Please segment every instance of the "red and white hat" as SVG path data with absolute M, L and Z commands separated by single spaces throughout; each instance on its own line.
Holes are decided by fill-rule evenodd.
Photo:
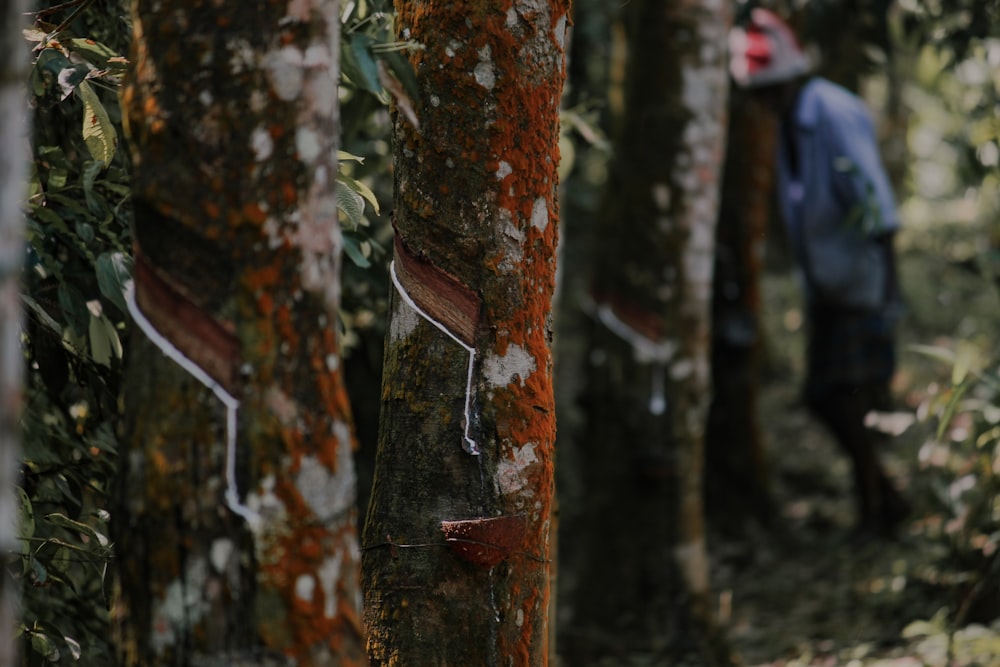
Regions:
M 767 9 L 756 8 L 751 11 L 751 19 L 748 25 L 734 27 L 729 34 L 730 72 L 737 85 L 746 88 L 754 88 L 791 81 L 809 71 L 811 64 L 790 27 L 775 14 Z

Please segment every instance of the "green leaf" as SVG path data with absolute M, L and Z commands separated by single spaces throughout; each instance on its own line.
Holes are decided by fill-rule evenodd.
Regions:
M 95 239 L 95 233 L 92 225 L 84 222 L 78 222 L 76 225 L 76 234 L 84 244 L 91 244 Z
M 97 531 L 89 525 L 74 520 L 61 513 L 52 513 L 45 516 L 46 519 L 55 525 L 86 535 L 95 541 L 99 546 L 104 547 L 109 546 L 109 541 L 107 537 Z
M 42 50 L 35 61 L 31 76 L 31 85 L 33 94 L 39 97 L 45 95 L 47 89 L 52 82 L 57 81 L 62 70 L 74 67 L 63 53 L 56 49 L 48 48 Z
M 131 194 L 131 187 L 123 184 L 107 180 L 98 181 L 102 187 L 122 197 L 129 197 Z
M 121 359 L 123 354 L 123 348 L 113 323 L 102 313 L 100 316 L 91 315 L 89 331 L 90 349 L 92 359 L 99 364 L 110 367 L 112 359 Z
M 60 41 L 71 51 L 78 54 L 91 63 L 102 69 L 107 67 L 109 59 L 118 57 L 118 54 L 104 44 L 90 39 L 76 38 Z
M 371 266 L 362 249 L 361 241 L 351 235 L 344 234 L 344 252 L 352 262 L 360 268 L 367 268 Z
M 64 100 L 70 96 L 85 80 L 90 73 L 90 68 L 85 64 L 81 63 L 71 67 L 67 67 L 60 72 L 57 79 L 62 94 L 60 99 Z
M 62 52 L 57 49 L 51 48 L 47 48 L 40 51 L 35 63 L 35 67 L 41 69 L 45 70 L 53 74 L 57 74 L 63 69 L 72 65 Z
M 123 313 L 127 310 L 124 296 L 125 286 L 131 277 L 130 261 L 120 252 L 105 252 L 98 256 L 95 263 L 96 277 L 101 294 L 105 297 Z
M 41 561 L 38 558 L 30 557 L 30 568 L 33 574 L 34 582 L 38 585 L 43 585 L 49 580 L 49 574 L 47 569 Z
M 401 50 L 391 50 L 389 51 L 381 51 L 379 54 L 380 59 L 386 63 L 391 71 L 400 82 L 409 97 L 415 105 L 419 98 L 419 89 L 416 76 L 411 63 Z
M 64 189 L 68 180 L 68 171 L 62 168 L 56 167 L 48 171 L 47 186 L 49 190 L 56 190 L 56 191 Z
M 82 655 L 81 644 L 75 639 L 65 635 L 63 638 L 74 660 L 79 660 Z
M 33 204 L 29 207 L 31 215 L 43 225 L 51 227 L 68 235 L 70 232 L 61 216 L 50 208 Z
M 56 336 L 61 337 L 63 332 L 63 327 L 53 318 L 49 314 L 46 310 L 31 297 L 26 294 L 22 294 L 21 297 L 25 304 L 46 328 L 53 332 Z
M 35 630 L 31 635 L 31 646 L 34 651 L 50 662 L 54 662 L 58 661 L 60 657 L 60 653 L 54 642 L 46 635 Z
M 376 214 L 380 213 L 379 203 L 374 193 L 367 185 L 360 181 L 349 176 L 340 174 L 338 177 L 338 183 L 349 188 L 362 197 L 371 205 Z
M 970 383 L 963 383 L 955 387 L 950 397 L 940 418 L 936 434 L 937 440 L 943 440 L 945 432 L 951 425 L 952 420 L 960 405 L 962 399 L 970 387 Z
M 45 166 L 49 168 L 54 166 L 68 169 L 75 164 L 70 161 L 61 147 L 57 146 L 40 146 L 37 151 L 39 161 Z
M 90 313 L 83 296 L 78 289 L 67 283 L 63 282 L 58 285 L 58 300 L 64 316 L 69 325 L 79 337 L 89 329 Z
M 106 207 L 106 203 L 103 198 L 96 192 L 94 188 L 97 176 L 104 170 L 106 163 L 99 161 L 87 161 L 84 166 L 82 174 L 82 181 L 84 193 L 88 209 L 94 213 L 99 213 Z
M 336 188 L 336 196 L 338 208 L 344 213 L 351 224 L 355 227 L 361 226 L 364 212 L 364 200 L 359 194 L 348 188 Z
M 47 192 L 45 196 L 47 203 L 53 203 L 65 208 L 81 218 L 85 218 L 90 217 L 90 212 L 82 205 L 78 199 L 58 193 L 52 192 Z
M 338 161 L 352 161 L 363 165 L 365 158 L 361 156 L 355 155 L 346 151 L 338 150 L 337 153 L 337 157 Z
M 952 370 L 952 383 L 956 385 L 961 384 L 966 378 L 970 372 L 974 372 L 980 365 L 980 353 L 978 347 L 966 341 L 960 340 L 957 345 L 955 363 Z
M 53 477 L 53 482 L 64 500 L 69 502 L 77 509 L 82 506 L 79 481 L 71 477 L 69 478 L 62 474 L 58 474 Z
M 382 91 L 382 87 L 379 81 L 377 65 L 370 48 L 374 40 L 370 36 L 357 32 L 351 34 L 346 40 L 348 49 L 344 50 L 342 65 L 345 74 L 357 85 L 375 95 L 379 95 Z
M 95 92 L 88 82 L 84 81 L 76 88 L 84 104 L 83 121 L 83 137 L 92 156 L 106 165 L 110 164 L 114 156 L 117 143 L 117 135 L 106 110 Z
M 22 540 L 22 550 L 26 555 L 29 550 L 29 544 L 28 539 L 34 536 L 35 532 L 35 524 L 33 512 L 33 507 L 30 498 L 21 486 L 17 487 L 20 501 L 20 520 L 19 533 Z
M 945 363 L 952 364 L 956 363 L 956 356 L 953 351 L 945 347 L 917 344 L 913 344 L 906 347 L 911 351 Z

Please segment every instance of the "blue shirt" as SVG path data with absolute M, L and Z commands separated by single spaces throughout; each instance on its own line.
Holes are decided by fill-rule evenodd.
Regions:
M 821 78 L 812 78 L 801 89 L 779 153 L 778 166 L 779 199 L 794 253 L 805 275 L 810 298 L 854 308 L 877 309 L 885 305 L 890 269 L 884 243 L 877 240 L 896 231 L 899 225 L 892 189 L 880 158 L 872 120 L 862 101 L 844 88 Z

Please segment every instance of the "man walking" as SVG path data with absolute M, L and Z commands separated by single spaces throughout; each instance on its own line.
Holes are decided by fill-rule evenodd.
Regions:
M 886 477 L 876 450 L 879 437 L 864 425 L 869 411 L 889 408 L 890 382 L 895 369 L 894 325 L 901 310 L 892 240 L 899 225 L 893 193 L 878 152 L 873 123 L 862 101 L 844 88 L 810 73 L 810 62 L 789 27 L 772 12 L 759 8 L 752 10 L 749 24 L 733 28 L 730 37 L 730 69 L 733 80 L 776 113 L 782 127 L 778 163 L 778 199 L 794 256 L 803 278 L 809 339 L 805 399 L 810 411 L 823 422 L 852 461 L 859 517 L 856 535 L 860 540 L 888 536 L 909 511 L 908 505 Z

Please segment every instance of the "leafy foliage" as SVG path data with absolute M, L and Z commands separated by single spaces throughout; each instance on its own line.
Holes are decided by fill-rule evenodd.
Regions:
M 381 350 L 387 315 L 388 276 L 386 264 L 392 231 L 388 218 L 381 216 L 382 203 L 392 199 L 391 158 L 387 139 L 390 128 L 389 103 L 393 102 L 409 123 L 419 123 L 414 110 L 419 96 L 415 76 L 404 52 L 416 46 L 411 43 L 397 41 L 394 35 L 393 14 L 385 10 L 386 1 L 359 0 L 345 4 L 341 45 L 341 146 L 338 196 L 345 254 L 348 260 L 343 267 L 343 291 L 341 321 L 344 332 L 342 343 L 346 356 L 358 351 L 367 361 L 347 378 L 356 391 L 368 394 L 370 385 L 379 386 Z
M 1000 23 L 1000 5 L 990 0 L 904 0 L 899 3 L 903 11 L 904 28 L 908 34 L 915 36 L 919 45 L 936 45 L 943 50 L 950 51 L 956 62 L 965 60 L 974 44 L 986 38 L 997 36 Z
M 130 216 L 127 156 L 121 146 L 121 128 L 116 93 L 127 62 L 114 47 L 76 30 L 101 26 L 100 34 L 120 45 L 126 25 L 99 13 L 110 8 L 113 18 L 123 15 L 117 3 L 89 1 L 38 11 L 34 27 L 24 35 L 33 55 L 29 89 L 33 120 L 32 154 L 27 209 L 27 256 L 23 298 L 27 312 L 25 352 L 28 363 L 21 498 L 23 613 L 21 628 L 23 661 L 30 666 L 71 659 L 81 665 L 109 664 L 106 574 L 112 553 L 107 537 L 107 499 L 117 460 L 114 427 L 126 318 L 121 286 L 129 272 L 129 232 Z
M 994 2 L 976 0 L 942 3 L 935 0 L 910 0 L 902 3 L 904 34 L 916 48 L 914 95 L 924 91 L 919 112 L 936 123 L 937 135 L 917 134 L 917 158 L 929 167 L 914 180 L 918 191 L 946 200 L 975 202 L 970 219 L 982 225 L 984 241 L 965 259 L 965 266 L 994 288 L 999 285 L 1000 229 L 995 217 L 1000 166 L 1000 127 L 995 116 L 1000 81 L 995 64 L 1000 60 L 999 6 Z M 951 368 L 951 382 L 923 405 L 923 417 L 937 421 L 937 438 L 922 449 L 921 460 L 942 475 L 934 497 L 946 519 L 942 539 L 947 550 L 943 559 L 955 572 L 953 586 L 956 596 L 949 608 L 949 622 L 960 628 L 966 622 L 993 619 L 1000 613 L 1000 512 L 1000 376 L 997 371 L 1000 351 L 985 341 L 965 337 L 952 347 L 926 346 L 921 350 Z
M 933 487 L 935 508 L 945 517 L 941 538 L 946 548 L 943 558 L 952 574 L 950 583 L 955 593 L 948 620 L 958 628 L 970 621 L 992 620 L 1000 613 L 1000 597 L 997 592 L 1000 581 L 1000 425 L 1000 375 L 979 346 L 960 340 L 954 349 L 938 346 L 917 346 L 917 350 L 951 367 L 951 386 L 931 396 L 921 407 L 921 416 L 936 422 L 936 438 L 923 446 L 920 453 L 922 462 L 937 473 Z

